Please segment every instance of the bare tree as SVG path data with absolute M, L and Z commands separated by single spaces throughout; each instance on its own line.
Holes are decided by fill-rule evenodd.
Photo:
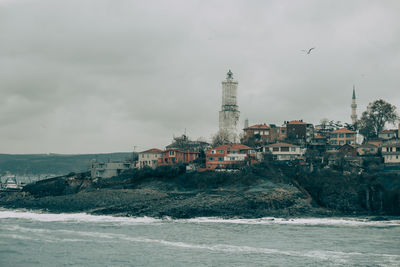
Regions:
M 220 130 L 219 132 L 212 137 L 212 146 L 214 147 L 225 144 L 230 144 L 230 135 L 228 131 L 224 130 Z

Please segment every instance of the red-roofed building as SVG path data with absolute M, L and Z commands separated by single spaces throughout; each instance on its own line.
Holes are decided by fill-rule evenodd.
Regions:
M 255 145 L 261 144 L 268 143 L 268 142 L 270 138 L 270 128 L 268 125 L 264 124 L 255 124 L 257 125 L 250 126 L 244 129 L 243 128 L 244 132 L 243 142 L 248 144 Z
M 156 168 L 157 166 L 158 160 L 161 156 L 162 152 L 162 150 L 155 148 L 144 151 L 140 152 L 139 151 L 138 158 L 139 164 L 139 168 L 149 167 L 152 168 Z
M 250 147 L 242 144 L 230 144 L 228 145 L 221 145 L 217 147 L 211 149 L 207 151 L 206 158 L 206 169 L 213 170 L 217 168 L 222 169 L 226 169 L 235 166 L 239 167 L 248 164 L 254 164 L 258 161 L 255 160 L 255 154 L 254 150 Z
M 355 145 L 356 143 L 356 132 L 348 129 L 346 128 L 343 128 L 336 130 L 329 133 L 329 138 L 330 136 L 329 143 L 330 145 L 335 146 L 343 146 L 344 144 L 348 144 Z
M 172 165 L 192 162 L 198 158 L 200 154 L 199 152 L 183 151 L 176 149 L 167 149 L 167 150 L 161 152 L 161 158 L 158 159 L 158 166 Z

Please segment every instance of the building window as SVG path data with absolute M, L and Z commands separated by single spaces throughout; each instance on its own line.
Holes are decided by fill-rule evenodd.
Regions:
M 210 162 L 211 161 L 214 161 L 214 157 L 209 157 Z
M 143 157 L 141 158 L 144 158 L 144 154 L 140 155 Z
M 289 147 L 281 147 L 281 151 L 284 152 L 289 152 Z
M 169 151 L 170 155 L 174 155 L 174 152 L 176 151 L 170 151 L 170 153 Z
M 344 138 L 344 134 L 340 133 L 342 134 L 339 134 L 339 138 Z
M 294 152 L 296 151 L 296 147 L 291 147 L 291 151 Z
M 273 147 L 273 151 L 275 152 L 279 151 L 279 147 Z
M 224 158 L 223 157 L 219 157 L 218 160 L 219 161 L 224 161 Z
M 219 150 L 220 155 L 221 154 L 224 154 L 224 150 Z

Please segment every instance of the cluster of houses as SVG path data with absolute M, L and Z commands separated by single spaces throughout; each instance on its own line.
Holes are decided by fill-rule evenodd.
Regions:
M 310 160 L 328 165 L 334 165 L 344 161 L 350 163 L 354 166 L 362 166 L 364 162 L 374 161 L 388 170 L 400 171 L 400 148 L 399 129 L 387 130 L 382 131 L 376 139 L 368 140 L 361 143 L 357 132 L 346 128 L 335 128 L 303 122 L 302 120 L 284 121 L 283 126 L 277 126 L 273 124 L 258 124 L 250 126 L 244 128 L 240 143 L 232 144 L 225 144 L 213 147 L 209 143 L 202 141 L 192 141 L 185 135 L 175 138 L 173 142 L 163 150 L 155 148 L 139 152 L 137 161 L 100 163 L 96 162 L 92 163 L 91 171 L 92 177 L 100 177 L 105 178 L 118 175 L 125 170 L 133 168 L 154 168 L 161 166 L 183 164 L 189 170 L 206 171 L 204 170 L 220 171 L 235 170 L 245 166 L 256 164 L 263 160 L 266 155 L 275 161 L 290 162 L 296 161 L 300 164 L 308 164 Z

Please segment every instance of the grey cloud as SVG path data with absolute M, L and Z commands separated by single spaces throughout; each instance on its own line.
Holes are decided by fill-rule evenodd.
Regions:
M 186 129 L 192 138 L 211 136 L 217 129 L 221 97 L 221 83 L 229 67 L 239 81 L 239 103 L 242 121 L 247 117 L 251 123 L 262 122 L 279 124 L 288 119 L 302 119 L 316 123 L 322 118 L 349 121 L 352 84 L 356 85 L 360 114 L 367 104 L 377 98 L 383 98 L 398 106 L 400 102 L 398 70 L 400 66 L 400 20 L 398 16 L 400 5 L 395 1 L 376 2 L 356 1 L 218 1 L 206 3 L 202 1 L 32 1 L 0 2 L 0 125 L 0 145 L 2 153 L 35 153 L 44 152 L 77 153 L 131 150 L 134 145 L 144 148 L 165 146 L 173 137 Z M 305 56 L 300 50 L 313 46 L 318 47 L 311 56 Z

